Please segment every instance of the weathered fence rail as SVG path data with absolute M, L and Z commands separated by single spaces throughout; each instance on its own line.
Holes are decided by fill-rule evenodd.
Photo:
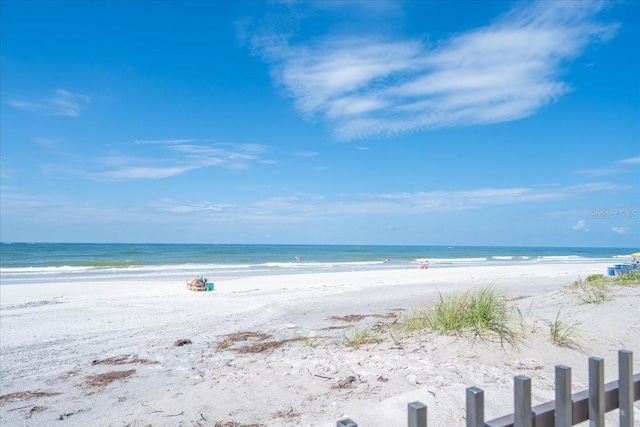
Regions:
M 634 415 L 633 402 L 640 399 L 640 373 L 633 375 L 633 352 L 621 349 L 618 353 L 619 365 L 618 380 L 604 384 L 604 360 L 597 357 L 589 357 L 589 389 L 571 395 L 571 368 L 561 365 L 555 366 L 555 400 L 531 407 L 531 378 L 524 376 L 514 376 L 514 413 L 485 422 L 484 417 L 484 391 L 477 387 L 466 388 L 466 427 L 567 427 L 589 420 L 591 427 L 604 427 L 605 413 L 619 408 L 619 427 L 634 427 Z M 408 427 L 427 427 L 427 406 L 420 402 L 408 403 Z M 357 423 L 349 418 L 337 420 L 337 427 L 357 427 Z

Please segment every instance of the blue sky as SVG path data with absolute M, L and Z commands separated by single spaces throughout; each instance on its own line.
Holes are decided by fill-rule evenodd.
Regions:
M 640 2 L 519 2 L 497 1 L 344 2 L 118 1 L 1 1 L 0 6 L 1 241 L 144 242 L 587 246 L 640 247 Z

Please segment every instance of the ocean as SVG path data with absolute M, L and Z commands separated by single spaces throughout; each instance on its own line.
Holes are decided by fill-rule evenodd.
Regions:
M 629 261 L 629 253 L 638 251 L 627 248 L 500 247 L 462 246 L 398 246 L 318 245 L 208 244 L 98 244 L 70 243 L 1 243 L 0 248 L 0 285 L 41 282 L 45 283 L 108 280 L 131 280 L 161 278 L 189 279 L 201 275 L 211 280 L 222 277 L 234 277 L 261 274 L 291 274 L 303 272 L 319 272 L 376 269 L 415 268 L 428 259 L 429 268 L 450 268 L 462 265 L 494 265 L 560 262 L 564 263 L 603 262 L 617 263 Z

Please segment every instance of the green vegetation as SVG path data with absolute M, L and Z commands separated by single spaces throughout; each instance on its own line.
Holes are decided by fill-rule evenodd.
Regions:
M 497 337 L 501 343 L 507 342 L 515 345 L 520 335 L 513 326 L 512 308 L 508 306 L 505 298 L 489 287 L 484 287 L 463 294 L 444 297 L 440 295 L 439 301 L 432 306 L 423 311 L 414 311 L 402 322 L 407 331 L 418 331 L 427 329 L 442 334 L 458 334 L 471 333 L 483 338 Z
M 404 331 L 409 333 L 417 332 L 429 329 L 428 314 L 427 310 L 421 309 L 413 309 L 403 316 L 402 320 L 400 324 Z
M 319 342 L 318 337 L 312 337 L 308 336 L 304 335 L 306 336 L 302 336 L 298 339 L 306 346 L 308 346 L 314 348 L 318 346 Z
M 640 286 L 640 272 L 634 272 L 616 277 L 610 277 L 599 274 L 590 275 L 585 280 L 579 279 L 567 288 L 570 290 L 574 290 L 579 293 L 579 297 L 584 303 L 591 304 L 600 304 L 613 299 L 613 289 L 617 286 Z
M 558 346 L 570 348 L 581 348 L 576 340 L 578 337 L 577 328 L 579 324 L 578 322 L 571 323 L 560 319 L 561 308 L 556 315 L 555 320 L 551 321 L 544 321 L 548 324 L 550 333 L 550 339 L 553 344 Z
M 612 299 L 612 293 L 609 285 L 602 280 L 594 280 L 590 281 L 580 281 L 576 282 L 576 286 L 580 293 L 579 297 L 584 303 L 591 304 L 600 304 Z
M 343 338 L 344 342 L 348 345 L 356 349 L 360 348 L 362 345 L 367 344 L 378 343 L 382 342 L 382 338 L 377 334 L 367 329 L 357 330 L 345 331 Z
M 409 310 L 393 323 L 377 324 L 372 328 L 344 331 L 343 342 L 347 345 L 357 349 L 364 345 L 383 342 L 387 332 L 394 344 L 399 345 L 407 337 L 425 331 L 446 335 L 471 336 L 486 340 L 508 343 L 516 347 L 530 326 L 535 333 L 536 321 L 530 319 L 532 310 L 531 305 L 524 313 L 511 301 L 490 286 L 484 286 L 463 293 L 448 295 L 439 294 L 439 299 L 433 304 Z M 615 287 L 626 286 L 640 286 L 640 271 L 617 277 L 611 277 L 600 274 L 591 275 L 568 286 L 568 290 L 576 292 L 584 303 L 593 304 L 601 304 L 613 298 Z M 578 342 L 578 322 L 572 322 L 561 318 L 559 310 L 553 321 L 543 320 L 549 327 L 550 341 L 555 345 L 570 348 L 581 348 Z
M 640 270 L 635 272 L 620 276 L 615 279 L 615 283 L 620 286 L 640 286 Z

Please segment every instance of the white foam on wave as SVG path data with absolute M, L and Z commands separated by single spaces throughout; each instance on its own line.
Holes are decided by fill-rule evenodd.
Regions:
M 578 260 L 583 258 L 583 257 L 576 255 L 562 255 L 558 256 L 541 256 L 540 259 L 547 260 L 561 261 L 564 260 Z
M 414 260 L 419 263 L 428 261 L 429 263 L 442 264 L 454 264 L 475 263 L 488 261 L 486 257 L 477 257 L 473 258 L 440 258 L 418 259 Z
M 0 268 L 0 274 L 4 275 L 23 274 L 55 274 L 77 272 L 89 271 L 96 267 L 72 266 L 60 266 L 58 267 L 6 267 Z

